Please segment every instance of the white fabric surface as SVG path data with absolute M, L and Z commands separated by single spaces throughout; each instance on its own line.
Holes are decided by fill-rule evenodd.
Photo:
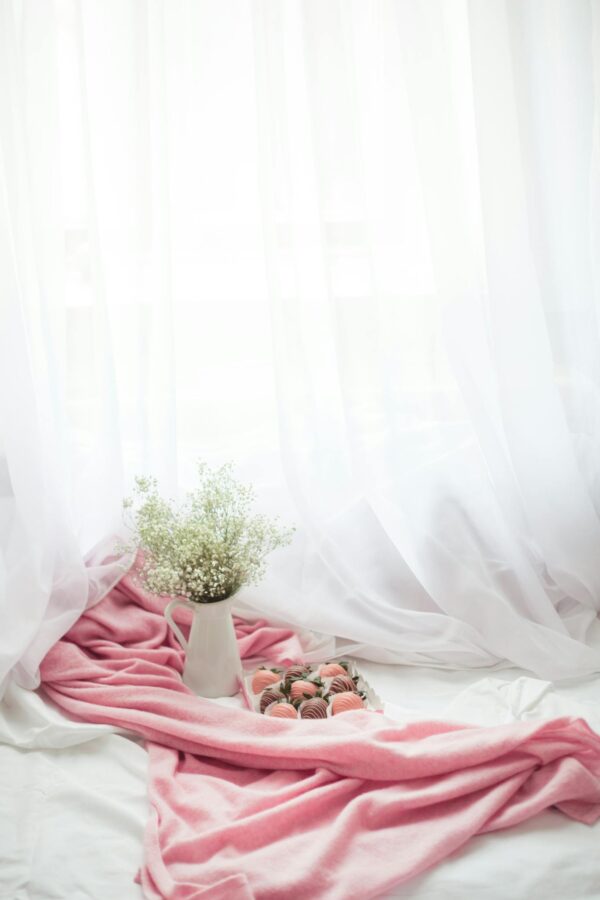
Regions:
M 141 890 L 132 882 L 142 857 L 142 840 L 147 811 L 146 783 L 147 753 L 135 740 L 115 733 L 110 727 L 72 722 L 34 693 L 10 684 L 7 689 L 0 711 L 0 897 L 10 900 L 134 900 L 141 897 Z
M 104 726 L 73 723 L 37 695 L 11 685 L 0 708 L 0 897 L 10 900 L 139 900 L 142 891 L 132 880 L 141 860 L 143 830 L 146 817 L 146 753 L 139 743 Z M 389 898 L 412 900 L 506 900 L 509 890 L 512 900 L 596 900 L 600 895 L 599 825 L 589 828 L 550 810 L 517 828 L 473 839 L 462 851 L 412 882 L 394 889 Z M 449 672 L 361 663 L 362 672 L 386 701 L 386 712 L 404 722 L 410 718 L 439 717 L 488 724 L 545 716 L 583 715 L 593 727 L 600 728 L 600 678 L 590 679 L 558 689 L 514 671 L 480 679 L 472 672 Z
M 257 481 L 262 507 L 299 523 L 295 544 L 274 558 L 269 581 L 247 599 L 304 626 L 344 635 L 355 645 L 383 646 L 398 662 L 482 667 L 506 659 L 551 679 L 597 671 L 600 657 L 593 635 L 600 596 L 600 342 L 597 318 L 600 156 L 598 149 L 600 6 L 585 0 L 518 3 L 511 0 L 330 0 L 211 0 L 199 4 L 151 0 L 0 0 L 0 604 L 0 678 L 21 658 L 18 679 L 33 685 L 40 656 L 86 605 L 90 584 L 81 557 L 120 520 L 119 502 L 134 471 L 154 473 L 169 496 L 188 485 L 197 456 L 214 463 L 237 457 L 241 475 Z

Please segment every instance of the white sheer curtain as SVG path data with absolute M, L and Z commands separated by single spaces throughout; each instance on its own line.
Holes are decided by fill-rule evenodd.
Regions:
M 61 135 L 58 114 L 57 26 L 53 4 L 17 4 L 1 2 L 0 7 L 0 616 L 0 695 L 11 669 L 20 683 L 33 688 L 38 682 L 38 664 L 52 644 L 69 628 L 89 602 L 95 602 L 123 575 L 123 567 L 114 557 L 114 540 L 106 540 L 106 531 L 119 525 L 115 518 L 121 449 L 113 439 L 113 458 L 108 456 L 109 439 L 101 449 L 104 467 L 99 465 L 91 434 L 79 440 L 70 414 L 69 397 L 76 391 L 82 374 L 71 369 L 66 351 L 68 304 L 65 288 L 65 230 L 59 174 Z
M 28 649 L 26 670 L 32 678 L 41 654 L 89 598 L 82 557 L 119 523 L 119 499 L 134 472 L 152 471 L 170 494 L 190 483 L 195 459 L 236 460 L 241 476 L 256 481 L 262 507 L 298 522 L 293 548 L 274 557 L 267 582 L 246 596 L 261 611 L 342 636 L 346 647 L 384 659 L 445 666 L 488 665 L 507 660 L 551 679 L 600 670 L 596 615 L 600 604 L 600 345 L 598 328 L 600 7 L 585 0 L 530 2 L 443 0 L 200 2 L 145 0 L 0 0 L 0 138 L 2 193 L 2 455 L 5 634 L 4 672 Z M 107 567 L 93 585 L 105 585 L 115 568 Z

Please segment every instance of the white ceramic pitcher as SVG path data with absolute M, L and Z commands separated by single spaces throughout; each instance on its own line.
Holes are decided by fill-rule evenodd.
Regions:
M 172 600 L 165 609 L 164 616 L 187 654 L 183 674 L 183 682 L 197 695 L 208 698 L 234 695 L 238 692 L 242 669 L 231 611 L 234 600 L 234 595 L 226 599 L 208 603 L 199 603 L 181 599 Z M 191 610 L 193 614 L 191 629 L 187 641 L 171 614 L 177 606 L 183 606 Z

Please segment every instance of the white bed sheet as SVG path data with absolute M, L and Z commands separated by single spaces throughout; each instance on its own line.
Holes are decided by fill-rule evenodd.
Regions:
M 146 788 L 147 755 L 141 743 L 108 727 L 73 723 L 39 696 L 11 686 L 0 708 L 0 897 L 15 900 L 139 900 L 143 893 L 133 879 L 142 858 L 142 838 L 147 809 Z M 455 855 L 421 877 L 395 889 L 388 897 L 406 900 L 552 900 L 600 900 L 600 825 L 589 828 L 550 810 L 517 828 L 476 838 Z M 386 703 L 386 712 L 401 721 L 432 716 L 484 724 L 568 714 L 582 715 L 600 732 L 600 677 L 577 681 L 558 689 L 513 669 L 487 675 L 484 670 L 459 672 L 362 663 L 361 669 Z
M 141 861 L 143 832 L 147 809 L 146 782 L 147 754 L 141 743 L 117 733 L 108 726 L 73 723 L 35 694 L 10 686 L 0 707 L 0 897 L 14 900 L 140 900 L 143 892 L 132 880 Z

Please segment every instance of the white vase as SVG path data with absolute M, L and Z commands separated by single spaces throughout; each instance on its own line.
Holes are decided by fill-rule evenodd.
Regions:
M 234 600 L 234 595 L 226 599 L 209 603 L 200 603 L 179 599 L 172 600 L 166 608 L 164 615 L 185 651 L 186 655 L 183 677 L 183 682 L 197 695 L 208 698 L 231 696 L 238 692 L 242 669 L 231 611 Z M 183 606 L 191 610 L 193 616 L 189 636 L 187 641 L 172 617 L 172 612 L 178 606 Z

